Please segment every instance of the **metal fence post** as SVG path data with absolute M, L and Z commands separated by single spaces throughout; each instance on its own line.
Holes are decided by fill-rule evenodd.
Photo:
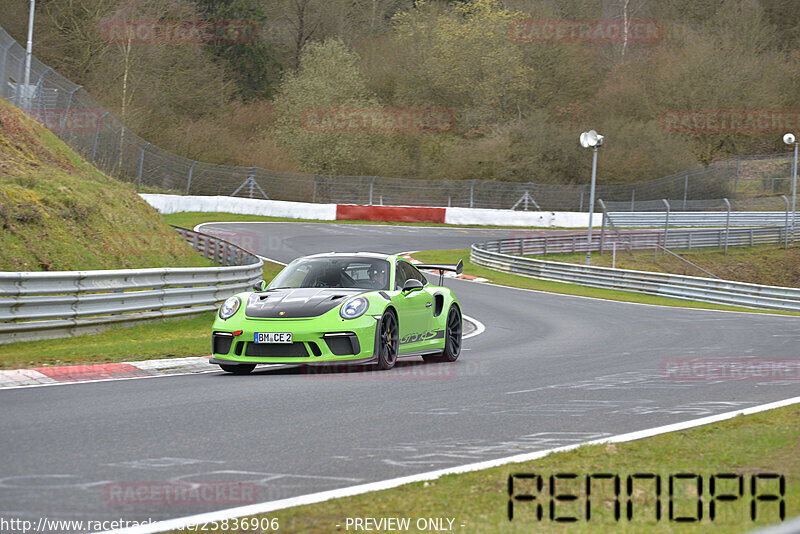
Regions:
M 145 152 L 148 147 L 151 143 L 147 142 L 141 150 L 139 162 L 138 176 L 137 181 L 137 193 L 140 191 L 143 169 L 144 158 Z
M 789 201 L 787 195 L 781 195 L 781 197 L 785 203 L 785 225 L 784 248 L 788 250 L 789 228 Z
M 683 202 L 683 211 L 686 211 L 688 192 L 688 187 L 689 175 L 688 170 L 685 177 L 684 191 Z
M 312 203 L 316 203 L 317 183 L 317 174 L 313 175 L 313 180 L 312 199 Z
M 734 196 L 738 195 L 737 194 L 738 188 L 738 184 L 740 177 L 740 172 L 741 156 L 737 156 L 736 177 L 735 175 L 734 186 Z
M 604 209 L 603 211 L 602 216 L 601 230 L 600 233 L 600 244 L 599 253 L 601 257 L 604 251 L 604 243 L 605 237 L 606 221 L 607 215 Z
M 249 184 L 249 198 L 253 199 L 254 191 L 254 178 L 256 167 L 252 167 L 251 172 L 248 178 Z M 215 249 L 215 254 L 216 252 L 216 247 Z
M 192 165 L 190 167 L 188 175 L 186 190 L 185 195 L 189 195 L 192 179 L 193 175 L 193 171 L 195 167 L 198 162 L 197 161 L 193 161 Z
M 585 184 L 581 187 L 579 207 L 579 212 L 583 212 L 584 196 L 586 186 Z
M 370 182 L 369 191 L 369 205 L 373 205 L 373 196 L 374 184 L 377 177 L 373 176 Z
M 50 67 L 46 67 L 44 71 L 40 75 L 36 85 L 36 93 L 35 93 L 38 97 L 38 106 L 39 110 L 43 109 L 42 98 L 44 77 L 52 70 Z M 30 103 L 32 99 L 27 102 L 29 102 L 29 108 L 32 107 Z M 45 125 L 46 123 L 46 114 L 45 116 Z M 27 99 L 28 94 L 25 98 Z M 28 114 L 30 115 L 30 111 Z
M 7 60 L 8 52 L 15 42 L 16 41 L 11 41 L 3 50 L 2 56 L 2 60 L 0 63 L 0 96 L 6 96 L 6 92 L 8 87 L 8 82 L 7 84 L 8 76 L 6 75 L 7 67 Z
M 670 211 L 670 207 L 669 203 L 666 199 L 662 199 L 662 201 L 665 205 L 666 209 L 665 225 L 664 232 L 663 246 L 666 250 L 667 246 L 667 240 L 669 228 Z
M 630 211 L 632 212 L 634 211 L 635 197 L 635 187 L 632 187 L 631 190 L 632 191 L 631 196 L 631 207 Z
M 477 180 L 478 179 L 474 179 L 471 183 L 470 188 L 470 194 L 469 207 L 473 209 L 474 203 L 474 188 L 476 184 Z
M 99 134 L 100 129 L 103 118 L 110 112 L 106 111 L 97 119 L 96 128 L 94 136 L 93 145 L 91 156 L 92 162 L 96 161 L 96 152 Z
M 726 226 L 725 234 L 724 255 L 727 255 L 728 243 L 730 223 L 731 208 L 731 204 L 727 198 L 722 198 L 727 207 Z
M 66 108 L 63 115 L 60 126 L 59 131 L 60 136 L 63 132 L 63 131 L 69 112 L 71 105 L 71 101 L 75 92 L 83 87 L 79 85 L 74 88 L 69 94 L 68 96 Z
M 23 81 L 25 74 L 25 61 L 19 61 L 19 71 L 17 79 L 16 89 L 15 94 L 15 102 L 14 102 L 16 106 L 22 108 L 22 93 L 23 91 L 27 92 L 27 88 L 23 89 L 22 87 Z

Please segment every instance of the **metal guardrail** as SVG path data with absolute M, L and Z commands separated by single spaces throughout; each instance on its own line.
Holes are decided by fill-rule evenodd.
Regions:
M 697 248 L 722 248 L 726 246 L 752 246 L 762 244 L 782 244 L 800 237 L 800 226 L 786 236 L 786 227 L 759 227 L 755 228 L 669 230 L 665 240 L 663 230 L 606 232 L 593 233 L 591 247 L 587 246 L 587 233 L 581 232 L 510 239 L 485 243 L 488 250 L 505 254 L 526 255 L 544 255 L 554 253 L 572 253 L 585 252 L 589 250 L 603 252 L 609 250 L 614 242 L 619 247 L 628 250 L 652 250 L 656 247 L 689 250 Z
M 47 272 L 0 272 L 0 344 L 16 341 L 62 337 L 88 332 L 110 324 L 194 314 L 215 309 L 226 298 L 249 287 L 262 277 L 263 260 L 235 245 L 211 236 L 180 228 L 176 228 L 190 244 L 206 257 L 224 265 L 220 267 L 194 268 L 164 268 Z
M 800 311 L 800 289 L 752 284 L 740 282 L 662 273 L 617 269 L 540 260 L 508 253 L 525 250 L 525 238 L 494 241 L 475 244 L 471 247 L 471 262 L 492 269 L 526 276 L 603 288 L 638 292 L 687 300 L 692 300 L 748 307 L 792 311 Z M 583 245 L 585 251 L 586 243 L 584 238 Z
M 670 226 L 687 227 L 705 227 L 726 226 L 727 213 L 723 211 L 693 212 L 672 212 L 668 214 L 664 212 L 621 212 L 616 211 L 607 213 L 617 227 L 663 227 L 668 219 Z M 777 226 L 785 224 L 786 216 L 785 211 L 753 211 L 741 212 L 731 211 L 730 216 L 730 226 Z

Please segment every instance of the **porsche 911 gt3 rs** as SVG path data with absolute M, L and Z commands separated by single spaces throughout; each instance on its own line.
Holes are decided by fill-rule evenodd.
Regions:
M 238 374 L 250 373 L 258 364 L 336 364 L 375 363 L 382 369 L 391 369 L 399 358 L 421 356 L 427 361 L 455 361 L 460 354 L 462 339 L 462 315 L 460 306 L 452 290 L 442 285 L 444 271 L 462 272 L 462 265 L 414 265 L 400 256 L 361 252 L 316 254 L 295 260 L 288 265 L 268 284 L 261 280 L 253 290 L 229 297 L 219 308 L 212 329 L 212 364 L 217 364 L 225 371 Z M 439 285 L 430 284 L 420 269 L 440 272 Z

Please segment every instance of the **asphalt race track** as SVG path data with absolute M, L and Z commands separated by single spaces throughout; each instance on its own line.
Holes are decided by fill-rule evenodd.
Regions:
M 208 482 L 246 482 L 255 484 L 257 501 L 267 501 L 537 450 L 678 422 L 800 395 L 798 380 L 762 380 L 677 381 L 662 372 L 665 359 L 698 357 L 798 359 L 799 318 L 647 306 L 533 292 L 450 279 L 466 314 L 485 323 L 486 332 L 465 342 L 465 350 L 456 364 L 426 364 L 417 360 L 402 361 L 390 372 L 267 370 L 243 377 L 217 373 L 0 391 L 3 462 L 0 468 L 0 516 L 35 520 L 41 517 L 68 519 L 166 519 L 247 504 L 239 502 L 190 505 L 122 503 L 112 493 L 121 483 Z M 512 230 L 460 229 L 327 224 L 255 223 L 206 226 L 203 231 L 227 233 L 253 240 L 259 254 L 282 261 L 313 252 L 370 250 L 395 251 L 468 247 L 470 242 L 507 236 Z

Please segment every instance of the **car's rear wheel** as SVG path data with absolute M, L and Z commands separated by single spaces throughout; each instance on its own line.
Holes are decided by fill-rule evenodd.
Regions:
M 456 305 L 452 305 L 448 313 L 445 331 L 445 346 L 442 354 L 423 356 L 423 359 L 427 362 L 453 362 L 457 360 L 460 354 L 462 342 L 463 325 L 461 313 Z
M 224 371 L 230 373 L 238 375 L 245 375 L 250 373 L 256 366 L 253 364 L 236 365 L 232 365 L 220 364 L 220 368 Z
M 383 315 L 378 326 L 379 331 L 378 340 L 379 345 L 377 352 L 379 368 L 383 370 L 391 369 L 396 364 L 399 348 L 398 322 L 395 314 L 391 311 L 386 311 Z

